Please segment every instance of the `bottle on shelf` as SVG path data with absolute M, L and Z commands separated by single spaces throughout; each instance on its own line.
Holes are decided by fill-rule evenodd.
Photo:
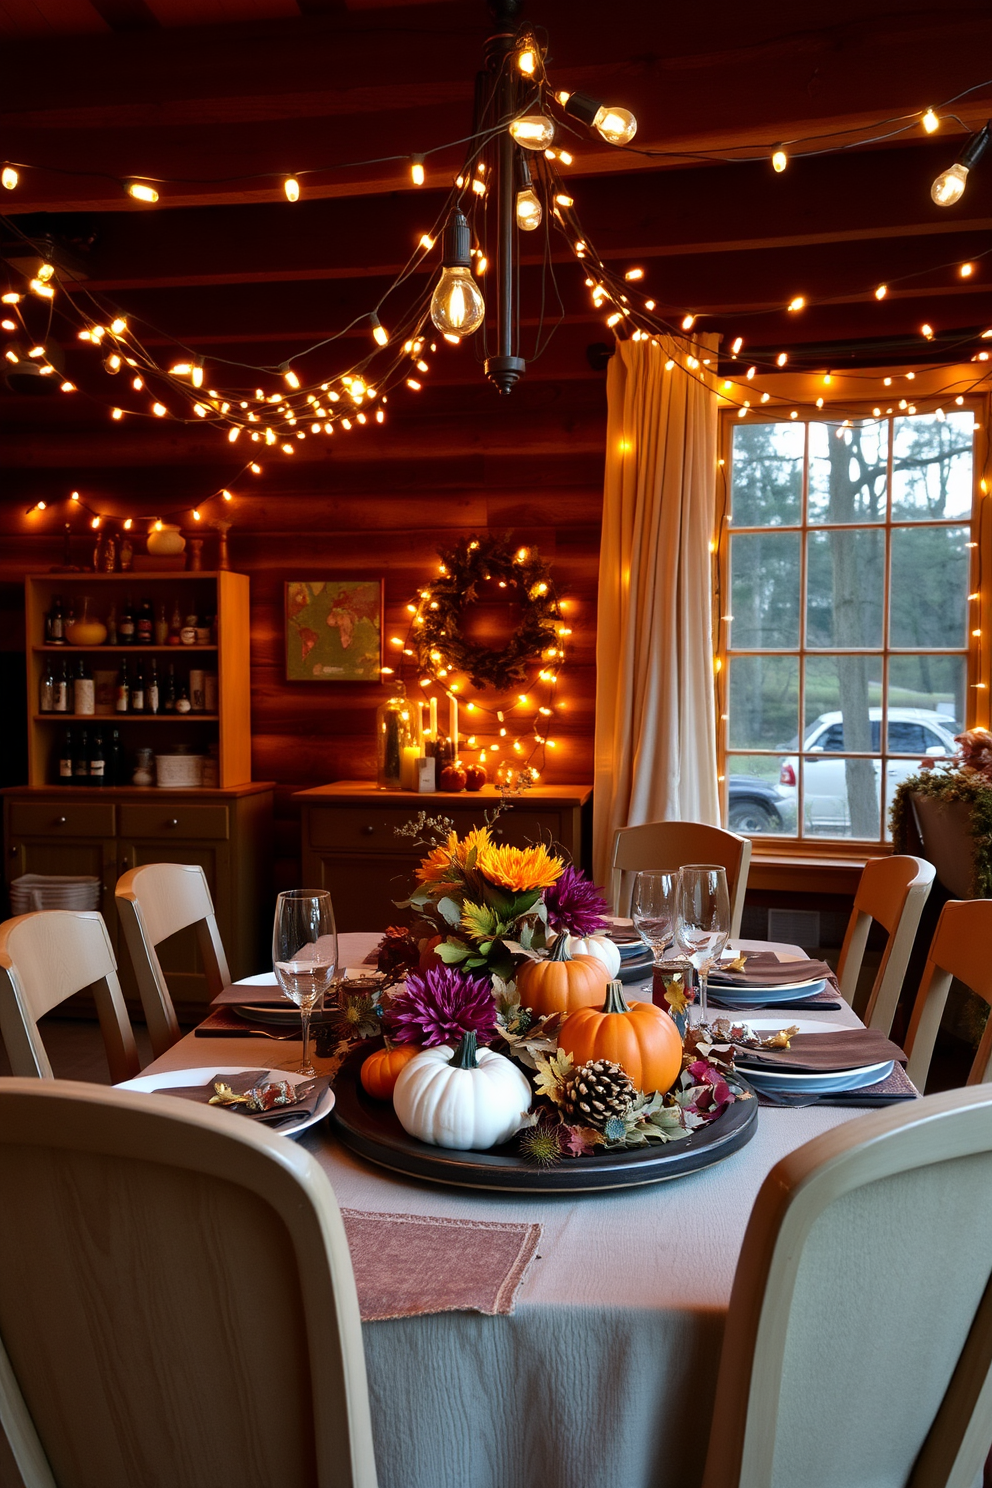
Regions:
M 111 606 L 107 619 L 107 644 L 114 646 L 118 644 L 118 632 L 117 611 L 116 604 Z
M 121 572 L 128 572 L 132 570 L 134 549 L 132 540 L 128 532 L 123 532 L 120 538 L 119 551 L 119 563 Z
M 95 714 L 95 686 L 92 672 L 85 657 L 79 657 L 77 665 L 76 675 L 73 681 L 73 713 L 79 716 L 90 716 Z
M 175 601 L 168 631 L 167 645 L 181 645 L 182 619 L 178 596 Z
M 131 691 L 126 658 L 122 660 L 118 680 L 115 704 L 115 711 L 122 714 L 129 713 L 131 704 Z
M 169 626 L 166 615 L 164 602 L 159 602 L 154 623 L 154 645 L 163 646 L 167 644 L 169 632 Z
M 118 635 L 119 643 L 123 645 L 135 644 L 136 630 L 132 599 L 129 595 L 126 600 L 123 612 L 118 625 Z
M 137 643 L 143 645 L 149 645 L 153 644 L 154 620 L 152 602 L 150 598 L 144 596 L 140 603 L 136 623 L 136 635 Z
M 164 692 L 163 711 L 169 713 L 174 713 L 176 709 L 176 692 L 174 663 L 169 662 L 167 672 Z
M 55 703 L 55 680 L 53 672 L 51 658 L 46 658 L 44 671 L 39 684 L 39 713 L 50 713 L 54 711 Z
M 54 692 L 54 712 L 68 713 L 70 709 L 70 684 L 67 660 L 63 660 L 59 674 L 56 678 Z
M 175 710 L 177 714 L 188 714 L 191 710 L 192 706 L 187 686 L 185 682 L 181 682 L 179 685 L 175 703 Z
M 116 785 L 124 783 L 124 762 L 118 729 L 114 727 L 111 732 L 110 742 L 107 749 L 105 777 L 107 783 Z
M 197 638 L 197 616 L 194 614 L 188 614 L 181 629 L 180 636 L 181 644 L 186 645 L 192 645 L 196 644 Z
M 65 634 L 65 620 L 62 597 L 56 594 L 53 599 L 51 608 L 46 618 L 46 644 L 59 645 L 66 645 Z
M 134 680 L 131 688 L 130 711 L 134 713 L 142 713 L 146 711 L 146 694 L 144 672 L 142 662 L 137 661 Z
M 73 771 L 73 783 L 78 784 L 89 784 L 89 738 L 87 729 L 83 729 L 80 733 L 78 747 L 74 754 Z
M 89 754 L 88 767 L 89 781 L 91 785 L 101 786 L 107 783 L 106 776 L 106 763 L 102 731 L 95 731 L 92 747 Z
M 150 673 L 145 693 L 145 710 L 150 714 L 157 715 L 160 710 L 160 700 L 159 683 L 157 669 L 157 660 L 153 657 L 150 663 Z
M 71 729 L 67 727 L 60 749 L 58 763 L 58 774 L 59 782 L 63 784 L 71 784 L 74 776 L 74 752 L 73 733 Z

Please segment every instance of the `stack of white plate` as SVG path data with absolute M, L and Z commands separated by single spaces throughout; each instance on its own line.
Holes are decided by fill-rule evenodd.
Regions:
M 100 908 L 100 879 L 95 876 L 81 876 L 26 874 L 12 881 L 9 886 L 12 913 L 16 915 L 42 909 L 93 910 Z

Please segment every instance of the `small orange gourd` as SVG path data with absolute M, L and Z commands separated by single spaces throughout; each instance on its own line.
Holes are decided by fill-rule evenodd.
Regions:
M 601 1058 L 620 1064 L 635 1086 L 645 1092 L 668 1092 L 681 1070 L 683 1048 L 681 1038 L 673 1020 L 665 1011 L 651 1003 L 636 1002 L 630 1007 L 624 999 L 622 983 L 612 980 L 608 985 L 605 1002 L 600 1010 L 584 1008 L 570 1014 L 563 1022 L 558 1037 L 559 1048 L 569 1054 L 577 1066 Z
M 568 935 L 563 933 L 554 940 L 549 958 L 537 961 L 528 961 L 516 972 L 516 985 L 521 1004 L 530 1008 L 540 1016 L 561 1012 L 570 1013 L 577 1009 L 598 1007 L 602 1001 L 608 981 L 608 972 L 600 959 L 589 955 L 570 956 L 568 949 Z
M 414 1057 L 422 1051 L 420 1046 L 413 1044 L 387 1044 L 386 1046 L 370 1054 L 361 1066 L 360 1079 L 363 1087 L 373 1098 L 385 1101 L 391 1100 L 396 1082 L 401 1071 Z

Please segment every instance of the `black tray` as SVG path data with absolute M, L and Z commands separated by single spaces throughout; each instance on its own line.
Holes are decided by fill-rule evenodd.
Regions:
M 328 1119 L 338 1138 L 353 1151 L 376 1164 L 406 1175 L 454 1186 L 522 1192 L 575 1192 L 612 1189 L 669 1181 L 718 1163 L 745 1146 L 754 1134 L 758 1118 L 758 1099 L 735 1100 L 719 1119 L 676 1142 L 639 1150 L 564 1159 L 554 1169 L 541 1169 L 518 1155 L 513 1142 L 484 1152 L 460 1151 L 423 1144 L 405 1133 L 390 1103 L 372 1099 L 361 1085 L 357 1073 L 370 1048 L 354 1050 L 342 1066 L 334 1084 L 336 1103 Z

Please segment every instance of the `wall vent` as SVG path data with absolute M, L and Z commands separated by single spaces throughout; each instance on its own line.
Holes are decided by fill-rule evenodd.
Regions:
M 820 946 L 821 920 L 820 911 L 772 908 L 768 909 L 768 940 L 797 944 L 804 949 L 814 949 Z

